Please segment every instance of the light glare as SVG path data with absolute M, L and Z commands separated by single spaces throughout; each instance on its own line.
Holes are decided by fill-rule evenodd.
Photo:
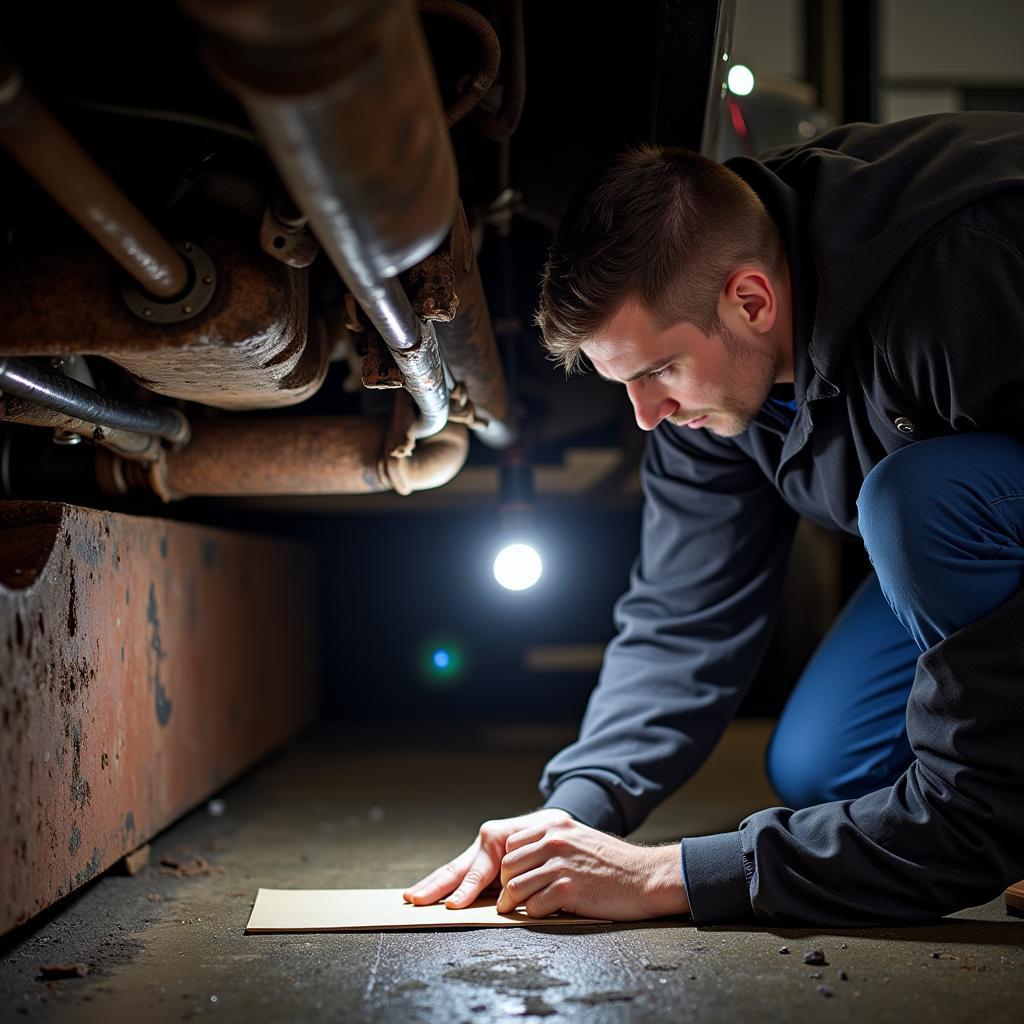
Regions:
M 540 556 L 534 548 L 524 543 L 513 543 L 500 550 L 494 561 L 493 570 L 495 578 L 500 585 L 507 589 L 515 591 L 527 589 L 537 583 L 541 576 L 543 568 Z
M 730 68 L 727 78 L 728 88 L 734 95 L 743 96 L 749 95 L 753 90 L 755 83 L 754 75 L 749 68 L 743 65 L 737 64 Z

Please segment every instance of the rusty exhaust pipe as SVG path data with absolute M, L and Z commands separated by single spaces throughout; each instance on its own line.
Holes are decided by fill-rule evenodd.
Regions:
M 386 452 L 389 427 L 388 417 L 323 416 L 267 419 L 227 419 L 195 422 L 190 444 L 181 450 L 168 452 L 162 461 L 149 468 L 148 485 L 166 501 L 192 496 L 256 496 L 316 494 L 365 494 L 393 490 L 401 494 L 442 486 L 460 471 L 468 454 L 468 431 L 461 425 L 449 424 L 432 437 L 420 440 L 410 457 L 397 458 Z M 125 467 L 137 475 L 142 467 Z
M 457 197 L 455 163 L 424 36 L 412 0 L 295 0 L 287 5 L 264 0 L 182 0 L 183 7 L 209 32 L 207 54 L 215 73 L 243 104 L 289 190 L 342 279 L 388 346 L 416 370 L 416 384 L 409 389 L 422 413 L 421 437 L 436 431 L 447 421 L 448 387 L 433 332 L 419 321 L 396 276 L 428 255 L 442 241 L 452 221 Z

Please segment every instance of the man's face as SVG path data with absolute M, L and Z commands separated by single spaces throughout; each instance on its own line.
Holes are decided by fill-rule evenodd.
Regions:
M 680 323 L 662 329 L 644 307 L 633 304 L 622 307 L 582 350 L 602 378 L 625 384 L 639 426 L 649 432 L 665 419 L 680 427 L 706 428 L 718 436 L 729 437 L 742 433 L 763 405 L 779 375 L 781 360 L 776 352 L 724 327 L 721 333 L 706 337 L 694 324 Z

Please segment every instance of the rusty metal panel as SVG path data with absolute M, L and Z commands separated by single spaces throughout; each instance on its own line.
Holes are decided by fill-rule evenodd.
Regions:
M 185 524 L 94 511 L 57 503 L 0 501 L 0 934 L 19 924 L 112 865 L 310 722 L 315 712 L 314 564 L 311 549 L 299 544 Z

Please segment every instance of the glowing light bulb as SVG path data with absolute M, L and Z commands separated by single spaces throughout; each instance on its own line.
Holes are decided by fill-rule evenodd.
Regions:
M 498 583 L 507 589 L 517 591 L 527 589 L 537 583 L 542 574 L 543 568 L 541 559 L 536 549 L 525 543 L 513 543 L 503 548 L 496 557 L 493 566 L 494 576 Z
M 753 91 L 755 83 L 754 75 L 749 68 L 743 65 L 737 64 L 730 68 L 727 78 L 728 88 L 734 95 L 743 96 L 749 95 Z
M 437 669 L 447 669 L 451 663 L 451 657 L 448 652 L 442 649 L 437 649 L 432 656 L 432 662 Z

